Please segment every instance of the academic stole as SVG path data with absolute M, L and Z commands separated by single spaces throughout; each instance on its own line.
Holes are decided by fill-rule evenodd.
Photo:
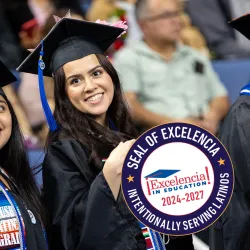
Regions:
M 23 219 L 21 214 L 19 208 L 10 192 L 0 183 L 0 207 L 2 211 L 8 211 L 9 214 L 8 218 L 4 218 L 0 215 L 0 223 L 4 225 L 2 228 L 6 228 L 6 232 L 2 232 L 3 238 L 2 240 L 1 238 L 0 248 L 4 246 L 4 249 L 16 249 L 25 250 L 27 249 L 26 244 L 26 233 Z M 17 225 L 18 228 L 13 229 L 8 226 L 12 224 L 14 225 L 15 224 L 14 220 L 16 221 Z M 11 241 L 11 245 L 9 244 Z
M 143 235 L 144 238 L 146 243 L 147 250 L 166 250 L 165 245 L 161 236 L 160 233 L 156 232 L 149 228 L 144 225 L 143 223 L 139 222 L 139 224 L 141 228 Z M 102 165 L 103 167 L 107 159 L 102 159 Z
M 15 236 L 19 238 L 18 242 L 16 242 L 19 247 L 17 248 L 6 248 L 4 249 L 19 250 L 27 250 L 26 241 L 26 231 L 24 221 L 22 215 L 18 206 L 13 196 L 5 186 L 0 182 L 0 210 L 8 209 L 6 210 L 8 210 L 10 214 L 12 212 L 13 218 L 7 218 L 10 219 L 16 219 L 18 227 L 18 228 L 15 232 Z M 15 183 L 11 177 L 4 170 L 4 169 L 0 167 L 0 173 L 11 182 L 14 187 L 18 190 L 18 189 Z M 46 243 L 47 249 L 49 249 L 48 244 L 47 235 L 45 229 L 42 222 L 41 223 L 41 224 L 44 236 Z M 14 231 L 9 228 L 8 227 L 9 231 L 8 234 L 13 234 L 10 236 L 13 236 Z M 1 220 L 6 221 L 4 217 L 3 220 L 0 215 L 0 223 L 2 221 Z M 23 204 L 26 210 L 28 211 L 28 210 L 25 204 Z M 2 245 L 2 241 L 0 244 L 0 249 Z M 12 211 L 10 211 L 10 206 L 12 209 Z M 5 225 L 6 227 L 6 222 Z

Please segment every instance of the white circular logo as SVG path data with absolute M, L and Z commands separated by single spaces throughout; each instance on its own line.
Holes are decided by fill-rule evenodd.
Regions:
M 185 215 L 195 211 L 204 205 L 212 193 L 214 181 L 213 169 L 211 163 L 204 153 L 197 148 L 186 143 L 177 142 L 163 145 L 151 153 L 145 162 L 142 170 L 141 179 L 141 185 L 147 199 L 152 206 L 163 213 L 170 215 Z M 186 209 L 182 209 L 184 205 Z

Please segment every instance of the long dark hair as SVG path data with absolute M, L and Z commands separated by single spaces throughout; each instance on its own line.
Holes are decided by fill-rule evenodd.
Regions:
M 12 106 L 11 104 L 5 95 L 1 95 L 5 98 L 11 115 L 12 121 L 12 130 L 10 138 L 4 147 L 0 151 L 0 165 L 8 174 L 12 178 L 16 185 L 20 196 L 24 203 L 31 206 L 33 211 L 39 219 L 45 222 L 45 214 L 40 198 L 40 194 L 35 182 L 34 177 L 30 168 L 25 149 L 23 141 L 23 137 L 19 127 L 18 121 Z M 10 182 L 9 185 L 13 186 Z
M 74 107 L 70 101 L 65 91 L 65 75 L 62 67 L 57 70 L 54 75 L 55 85 L 54 89 L 55 101 L 55 108 L 54 115 L 57 123 L 60 128 L 58 132 L 50 133 L 48 139 L 47 144 L 59 139 L 58 138 L 63 135 L 68 136 L 78 141 L 87 147 L 91 152 L 90 157 L 90 161 L 93 161 L 95 166 L 101 166 L 101 160 L 99 156 L 102 148 L 114 148 L 122 141 L 136 137 L 136 132 L 128 109 L 128 105 L 125 100 L 121 87 L 121 84 L 117 72 L 107 58 L 103 55 L 97 54 L 97 58 L 100 64 L 110 76 L 114 85 L 114 96 L 107 113 L 109 118 L 117 129 L 117 133 L 100 125 L 90 116 L 81 112 Z

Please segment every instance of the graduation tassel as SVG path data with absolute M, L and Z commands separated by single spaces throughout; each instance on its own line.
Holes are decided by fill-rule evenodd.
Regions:
M 55 120 L 51 110 L 47 101 L 46 95 L 43 78 L 43 71 L 45 68 L 45 64 L 43 61 L 44 50 L 43 49 L 43 41 L 42 39 L 41 46 L 40 57 L 38 63 L 38 74 L 39 86 L 40 96 L 43 108 L 46 118 L 49 128 L 52 131 L 56 131 L 57 129 L 58 128 Z

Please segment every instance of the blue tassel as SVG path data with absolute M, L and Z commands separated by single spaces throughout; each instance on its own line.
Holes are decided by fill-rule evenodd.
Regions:
M 39 86 L 40 96 L 44 112 L 44 113 L 46 117 L 49 128 L 52 131 L 56 131 L 58 127 L 56 122 L 54 118 L 51 110 L 47 101 L 46 95 L 43 78 L 43 71 L 45 68 L 45 63 L 44 63 L 42 58 L 44 54 L 43 47 L 43 42 L 42 40 L 41 46 L 40 57 L 38 63 L 38 74 Z

